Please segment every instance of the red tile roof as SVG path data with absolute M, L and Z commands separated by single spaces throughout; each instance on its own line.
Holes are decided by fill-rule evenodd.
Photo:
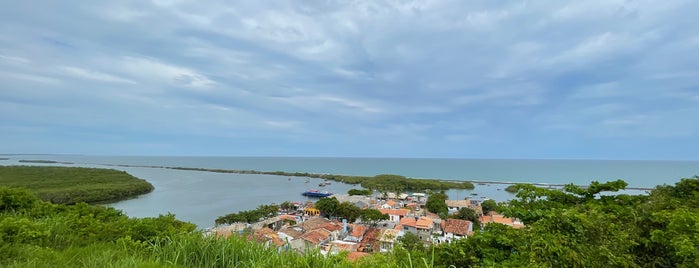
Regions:
M 317 245 L 319 244 L 330 237 L 330 232 L 326 230 L 322 229 L 317 229 L 306 233 L 301 236 L 300 237 L 300 238 Z
M 416 225 L 417 228 L 425 229 L 429 229 L 433 228 L 433 220 L 427 217 L 421 217 L 417 220 Z
M 342 230 L 343 228 L 343 226 L 334 222 L 330 222 L 330 223 L 325 224 L 320 227 L 321 228 L 323 228 L 329 231 L 335 231 Z
M 398 226 L 399 225 L 403 225 L 407 226 L 416 227 L 416 222 L 417 222 L 415 218 L 411 217 L 407 217 L 400 219 Z
M 472 222 L 467 220 L 455 219 L 448 219 L 444 221 L 442 221 L 442 228 L 444 232 L 448 233 L 452 233 L 458 235 L 467 235 L 470 227 L 472 224 Z
M 311 218 L 297 225 L 306 231 L 309 231 L 320 228 L 324 225 L 328 223 L 330 223 L 330 221 L 323 218 L 318 217 L 316 218 Z
M 366 247 L 367 243 L 371 245 L 373 249 L 377 249 L 377 242 L 379 237 L 378 237 L 381 233 L 381 229 L 375 228 L 369 228 L 366 233 L 365 233 L 358 249 L 358 251 L 361 251 Z
M 382 214 L 393 215 L 405 216 L 408 214 L 409 210 L 405 209 L 379 209 L 379 210 Z
M 353 224 L 352 230 L 349 235 L 356 237 L 362 237 L 367 230 L 367 227 L 363 225 L 355 224 L 354 226 Z

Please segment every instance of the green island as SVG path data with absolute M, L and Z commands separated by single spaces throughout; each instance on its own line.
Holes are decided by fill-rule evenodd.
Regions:
M 18 162 L 23 163 L 32 163 L 49 164 L 75 164 L 71 162 L 64 162 L 52 160 L 30 160 L 23 159 L 18 161 Z
M 271 175 L 294 177 L 316 178 L 340 182 L 348 184 L 358 184 L 365 188 L 373 190 L 398 192 L 405 191 L 443 190 L 452 189 L 475 189 L 473 183 L 468 181 L 460 181 L 414 178 L 408 178 L 400 175 L 384 174 L 373 176 L 357 176 L 347 175 L 325 174 L 302 172 L 269 171 L 247 170 L 225 169 L 194 168 L 190 167 L 153 166 L 135 165 L 117 165 L 103 164 L 107 166 L 134 167 L 153 168 L 158 168 L 178 170 L 208 172 L 242 174 Z
M 154 189 L 152 185 L 146 181 L 135 177 L 123 171 L 108 169 L 69 167 L 39 166 L 0 166 L 0 186 L 17 187 L 26 188 L 44 201 L 63 204 L 74 204 L 82 202 L 91 203 L 107 203 L 131 198 L 150 192 Z
M 120 211 L 103 206 L 80 203 L 73 205 L 55 204 L 39 199 L 34 192 L 16 187 L 0 186 L 0 267 L 370 267 L 699 267 L 699 176 L 680 180 L 674 185 L 658 185 L 646 195 L 613 194 L 627 186 L 624 181 L 596 182 L 584 187 L 569 184 L 559 189 L 548 189 L 529 184 L 517 184 L 516 198 L 492 208 L 506 216 L 520 219 L 524 224 L 523 229 L 497 223 L 488 223 L 468 237 L 445 243 L 423 246 L 408 234 L 389 252 L 375 253 L 353 260 L 348 259 L 348 253 L 343 251 L 335 255 L 321 255 L 317 249 L 301 253 L 256 242 L 248 234 L 225 236 L 205 235 L 192 224 L 180 221 L 172 214 L 149 218 L 129 218 Z M 72 169 L 70 173 L 85 178 L 90 176 L 77 174 L 95 172 L 91 169 Z M 36 169 L 34 173 L 45 177 L 49 172 Z M 9 173 L 24 173 L 25 178 L 31 177 L 27 170 Z
M 354 176 L 346 175 L 324 174 L 301 172 L 268 171 L 246 170 L 212 169 L 180 167 L 158 167 L 170 169 L 209 172 L 225 173 L 248 174 L 275 175 L 281 176 L 298 177 L 318 178 L 350 184 L 358 184 L 367 189 L 398 192 L 407 191 L 441 190 L 452 189 L 474 189 L 473 183 L 466 181 L 449 181 L 433 179 L 409 178 L 400 175 L 384 174 L 373 176 Z

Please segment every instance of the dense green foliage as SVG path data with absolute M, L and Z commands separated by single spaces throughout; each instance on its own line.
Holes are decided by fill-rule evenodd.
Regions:
M 493 211 L 497 211 L 498 207 L 497 203 L 493 200 L 491 199 L 490 199 L 483 201 L 481 204 L 482 211 L 484 215 L 488 215 L 489 212 Z
M 442 181 L 431 179 L 413 179 L 398 175 L 382 174 L 383 175 L 378 175 L 372 178 L 368 178 L 361 181 L 362 187 L 369 189 L 374 189 L 382 191 L 389 191 L 397 193 L 404 193 L 404 191 L 420 191 L 429 190 L 458 189 L 473 189 L 474 187 L 472 183 L 468 182 L 462 182 Z
M 316 251 L 300 254 L 262 245 L 236 236 L 229 239 L 206 237 L 194 231 L 194 225 L 176 220 L 173 214 L 153 218 L 133 219 L 114 209 L 82 203 L 70 206 L 43 202 L 26 189 L 0 187 L 0 267 L 473 267 L 699 267 L 699 178 L 682 179 L 673 186 L 668 185 L 658 186 L 647 195 L 609 194 L 627 185 L 622 181 L 603 183 L 594 182 L 588 187 L 567 186 L 560 190 L 536 187 L 529 185 L 518 185 L 517 197 L 501 209 L 506 215 L 520 218 L 527 224 L 526 228 L 516 229 L 500 224 L 487 224 L 482 232 L 477 231 L 471 237 L 433 246 L 428 249 L 420 248 L 410 236 L 404 237 L 392 253 L 375 254 L 355 262 L 348 261 L 344 254 L 326 257 Z
M 431 212 L 439 215 L 444 220 L 447 216 L 448 212 L 448 208 L 445 202 L 448 198 L 447 194 L 442 191 L 438 193 L 433 193 L 429 195 L 425 205 L 426 209 Z
M 516 193 L 518 191 L 518 187 L 517 184 L 510 184 L 512 185 L 508 185 L 505 189 L 506 192 L 512 193 Z
M 127 199 L 153 191 L 153 186 L 146 181 L 135 177 L 123 171 L 107 169 L 67 167 L 33 166 L 0 166 L 0 186 L 19 187 L 27 188 L 43 200 L 54 203 L 71 204 L 82 202 L 92 203 L 109 202 Z
M 346 259 L 347 253 L 326 257 L 316 251 L 300 254 L 290 251 L 283 251 L 236 236 L 229 238 L 206 237 L 202 233 L 193 232 L 195 225 L 176 220 L 172 214 L 153 218 L 136 219 L 127 217 L 117 210 L 100 206 L 92 206 L 82 203 L 71 206 L 43 202 L 26 190 L 13 188 L 0 187 L 0 254 L 0 267 L 378 267 L 428 267 L 427 260 L 412 256 L 407 252 L 399 250 L 402 254 L 375 255 L 352 262 Z
M 346 219 L 350 222 L 354 222 L 357 218 L 364 217 L 365 210 L 363 210 L 353 204 L 349 202 L 340 202 L 334 197 L 329 198 L 323 198 L 315 203 L 315 207 L 325 216 L 329 218 L 333 218 Z
M 674 186 L 659 186 L 647 196 L 613 195 L 601 193 L 623 189 L 627 183 L 620 181 L 602 183 L 594 182 L 588 187 L 566 186 L 561 191 L 526 185 L 518 185 L 517 199 L 511 201 L 509 206 L 503 208 L 506 215 L 518 217 L 528 225 L 525 229 L 515 229 L 499 224 L 488 224 L 483 232 L 476 232 L 472 237 L 439 247 L 436 264 L 452 264 L 458 267 L 478 266 L 533 267 L 699 267 L 699 197 L 699 179 L 695 178 L 682 180 Z
M 480 221 L 479 216 L 474 209 L 466 207 L 462 207 L 464 208 L 460 208 L 458 212 L 452 215 L 449 215 L 450 219 L 451 218 L 466 220 L 473 222 L 475 226 L 479 226 L 481 225 Z
M 63 250 L 87 247 L 94 247 L 98 248 L 105 243 L 116 245 L 117 241 L 129 241 L 136 244 L 152 242 L 162 237 L 183 233 L 188 233 L 194 230 L 195 225 L 176 220 L 173 215 L 166 215 L 155 218 L 132 219 L 115 209 L 99 206 L 92 206 L 82 203 L 71 206 L 43 202 L 27 190 L 0 186 L 0 244 L 0 266 L 12 266 L 11 263 L 27 261 L 40 257 L 49 259 Z
M 389 219 L 389 215 L 381 213 L 379 210 L 371 208 L 367 208 L 369 209 L 363 209 L 361 212 L 361 216 L 362 222 L 367 223 L 371 225 L 375 225 L 380 221 Z
M 348 193 L 350 196 L 361 195 L 368 196 L 372 194 L 372 191 L 368 189 L 350 189 L 348 192 Z
M 215 225 L 238 223 L 251 223 L 260 221 L 262 219 L 274 216 L 276 216 L 280 208 L 278 205 L 260 205 L 255 209 L 251 210 L 241 211 L 237 213 L 232 213 L 222 216 L 218 217 L 215 221 Z

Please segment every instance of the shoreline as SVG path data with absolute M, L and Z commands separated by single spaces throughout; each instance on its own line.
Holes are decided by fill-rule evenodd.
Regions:
M 327 179 L 351 185 L 357 183 L 348 183 L 341 180 L 334 179 L 331 177 L 361 177 L 374 178 L 369 176 L 357 176 L 337 174 L 325 174 L 301 172 L 268 171 L 250 170 L 222 169 L 195 168 L 189 167 L 156 166 L 150 165 L 137 165 L 115 164 L 100 164 L 98 165 L 125 167 L 155 168 L 190 171 L 240 174 L 269 175 L 316 178 Z M 545 187 L 563 187 L 569 184 L 555 183 L 527 182 L 516 182 L 485 180 L 465 180 L 443 179 L 417 178 L 410 178 L 408 179 L 421 180 L 436 180 L 442 182 L 460 183 L 467 182 L 475 184 L 473 189 L 453 188 L 447 188 L 450 189 L 475 190 L 475 185 L 482 184 L 498 184 L 505 185 L 528 184 Z M 628 187 L 624 190 L 652 190 L 656 188 L 644 187 Z M 585 187 L 589 185 L 575 185 L 581 187 Z
M 356 185 L 361 183 L 358 181 L 348 182 L 344 179 L 354 178 L 370 179 L 374 176 L 366 176 L 338 174 L 320 173 L 298 172 L 272 171 L 233 169 L 200 168 L 190 167 L 169 166 L 149 165 L 112 164 L 98 163 L 91 163 L 94 165 L 98 165 L 112 167 L 124 167 L 153 168 L 192 171 L 223 173 L 241 174 L 264 175 L 270 175 L 296 177 L 302 177 L 326 179 L 351 185 Z M 497 184 L 504 185 L 527 184 L 544 187 L 563 187 L 569 184 L 567 183 L 522 182 L 503 181 L 493 180 L 467 180 L 445 179 L 423 178 L 406 178 L 409 180 L 414 180 L 435 181 L 449 183 L 469 183 L 473 184 L 473 188 L 454 187 L 442 188 L 447 190 L 451 189 L 464 190 L 474 190 L 476 185 L 483 184 Z M 49 160 L 26 160 L 22 159 L 17 162 L 24 163 L 57 164 L 66 165 L 78 165 L 81 163 L 68 162 Z M 647 191 L 655 189 L 655 187 L 626 187 L 625 190 L 630 190 Z M 583 187 L 589 186 L 575 184 L 574 186 Z

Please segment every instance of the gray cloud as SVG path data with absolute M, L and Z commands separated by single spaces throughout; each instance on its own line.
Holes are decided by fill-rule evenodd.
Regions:
M 530 157 L 562 156 L 577 157 L 633 157 L 633 153 L 599 151 L 580 156 L 567 152 L 533 150 L 537 143 L 555 136 L 562 142 L 593 140 L 600 144 L 618 142 L 614 137 L 633 137 L 633 142 L 648 143 L 699 134 L 696 122 L 699 60 L 693 56 L 699 47 L 699 32 L 694 26 L 699 5 L 693 1 L 672 0 L 655 3 L 638 1 L 528 2 L 495 3 L 488 1 L 329 1 L 302 3 L 283 1 L 270 2 L 173 1 L 83 2 L 10 3 L 0 11 L 0 113 L 6 143 L 24 134 L 57 143 L 45 152 L 102 152 L 99 147 L 121 153 L 112 143 L 133 144 L 131 154 L 151 153 L 135 145 L 153 144 L 156 151 L 181 154 L 206 152 L 207 138 L 230 143 L 230 147 L 218 146 L 211 154 L 262 154 L 422 156 L 470 157 L 513 156 L 505 148 L 527 140 L 531 144 Z M 93 140 L 81 146 L 70 139 L 49 138 L 52 132 L 86 136 Z M 29 140 L 13 144 L 12 152 L 41 152 Z M 661 157 L 671 157 L 680 146 L 676 148 L 655 148 Z

